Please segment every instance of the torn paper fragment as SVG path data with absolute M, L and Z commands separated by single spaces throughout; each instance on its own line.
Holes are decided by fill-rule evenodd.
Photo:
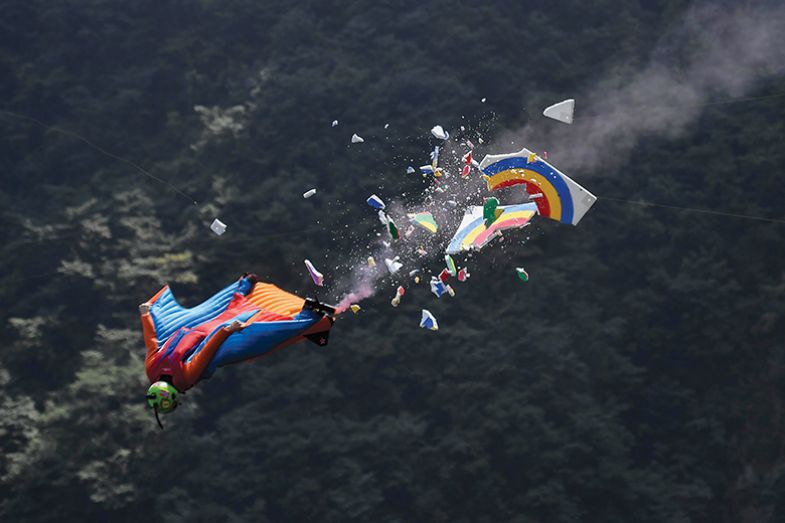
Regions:
M 400 237 L 400 233 L 396 225 L 392 219 L 388 217 L 388 230 L 390 235 L 393 240 L 398 240 Z
M 315 188 L 309 190 L 304 193 L 303 194 L 303 198 L 307 199 L 311 197 L 316 194 L 317 190 Z
M 350 308 L 353 313 L 356 314 L 361 310 L 361 308 L 360 306 L 356 304 L 352 304 L 351 306 L 350 304 Z
M 416 172 L 415 168 L 412 166 L 408 166 L 406 170 L 407 175 L 408 174 L 412 174 Z
M 437 277 L 432 276 L 430 282 L 430 288 L 431 292 L 439 298 L 445 293 L 447 292 L 446 288 L 446 284 Z
M 323 276 L 314 266 L 308 259 L 305 259 L 304 262 L 309 273 L 312 279 L 317 286 L 323 286 L 324 278 Z
M 375 209 L 382 210 L 386 208 L 385 203 L 377 195 L 373 194 L 366 200 L 367 204 Z
M 367 264 L 369 268 L 372 268 L 376 266 L 376 264 L 375 260 L 373 256 L 369 256 L 367 259 Z
M 529 276 L 527 272 L 524 268 L 520 267 L 518 267 L 517 269 L 516 267 L 516 272 L 520 280 L 527 282 L 529 281 Z
M 210 228 L 215 234 L 220 236 L 221 235 L 226 231 L 227 225 L 222 222 L 218 219 L 216 217 L 210 226 Z
M 334 127 L 338 125 L 338 120 L 333 120 L 332 125 L 332 127 Z
M 465 282 L 470 276 L 466 268 L 462 268 L 458 271 L 457 278 L 459 282 Z
M 418 213 L 412 213 L 406 214 L 411 223 L 415 224 L 431 233 L 436 233 L 438 229 L 438 225 L 430 212 L 422 212 Z
M 355 133 L 355 134 L 352 135 L 351 139 L 351 143 L 360 143 L 364 142 L 364 139 Z
M 461 172 L 461 177 L 463 178 L 467 177 L 470 173 L 470 165 L 464 165 Z
M 457 274 L 457 268 L 455 263 L 451 255 L 447 254 L 444 257 L 446 266 L 446 270 L 448 271 L 451 276 L 455 277 Z
M 423 328 L 434 331 L 438 330 L 438 324 L 436 319 L 427 309 L 422 309 L 421 315 L 420 327 Z

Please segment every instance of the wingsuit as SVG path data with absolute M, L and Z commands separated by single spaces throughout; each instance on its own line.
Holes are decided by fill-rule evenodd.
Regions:
M 325 346 L 333 323 L 334 308 L 310 299 L 302 299 L 271 284 L 259 282 L 257 276 L 246 274 L 199 305 L 188 309 L 180 306 L 167 284 L 140 308 L 144 339 L 147 350 L 145 363 L 146 373 L 151 383 L 164 381 L 174 386 L 180 393 L 192 387 L 199 381 L 210 377 L 219 367 L 252 359 L 306 339 Z

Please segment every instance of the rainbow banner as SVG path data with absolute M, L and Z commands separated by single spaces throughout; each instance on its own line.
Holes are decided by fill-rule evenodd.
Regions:
M 524 227 L 537 212 L 537 206 L 533 203 L 497 207 L 496 212 L 501 211 L 496 219 L 490 226 L 486 227 L 482 206 L 473 206 L 468 208 L 461 222 L 446 251 L 447 254 L 457 254 L 463 251 L 480 250 L 501 234 L 502 230 Z
M 521 184 L 525 185 L 528 194 L 534 197 L 539 214 L 560 222 L 576 225 L 596 201 L 596 197 L 553 166 L 525 148 L 518 152 L 507 154 L 485 156 L 480 165 L 490 191 Z

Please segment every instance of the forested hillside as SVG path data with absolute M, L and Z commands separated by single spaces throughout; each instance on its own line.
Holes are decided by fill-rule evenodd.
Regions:
M 373 192 L 418 197 L 427 182 L 405 174 L 407 164 L 428 161 L 430 127 L 481 129 L 486 153 L 510 152 L 509 136 L 540 121 L 544 105 L 573 96 L 592 91 L 608 76 L 634 74 L 693 7 L 685 0 L 519 1 L 220 1 L 0 0 L 0 521 L 197 521 L 732 522 L 785 521 L 785 224 L 630 203 L 635 200 L 785 220 L 785 77 L 767 74 L 735 91 L 707 91 L 705 103 L 673 133 L 642 132 L 632 148 L 606 167 L 569 170 L 600 199 L 577 227 L 540 220 L 530 241 L 486 250 L 471 260 L 471 278 L 452 300 L 409 290 L 400 308 L 389 307 L 390 286 L 362 303 L 362 314 L 339 317 L 327 348 L 302 343 L 249 364 L 230 366 L 194 388 L 160 431 L 145 404 L 144 346 L 136 307 L 168 281 L 185 305 L 194 305 L 248 270 L 302 296 L 313 290 L 301 260 L 314 258 L 326 273 L 379 226 L 363 201 Z M 423 306 L 440 318 L 438 333 L 416 328 Z M 546 143 L 555 164 L 569 156 L 560 143 Z M 221 238 L 207 228 L 216 216 L 230 225 Z M 525 266 L 532 279 L 523 285 L 513 267 Z M 364 136 L 363 148 L 348 145 L 352 132 Z M 331 301 L 350 289 L 332 288 Z M 773 1 L 749 9 L 778 9 Z M 737 3 L 714 2 L 719 12 Z M 312 185 L 318 196 L 301 198 Z

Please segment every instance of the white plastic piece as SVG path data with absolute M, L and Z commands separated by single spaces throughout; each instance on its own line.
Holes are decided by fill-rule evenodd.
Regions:
M 216 217 L 210 226 L 210 229 L 216 234 L 220 236 L 221 235 L 226 231 L 227 225 L 222 222 L 218 219 Z
M 390 274 L 393 275 L 395 274 L 402 268 L 403 264 L 398 261 L 400 257 L 396 256 L 394 259 L 385 258 L 384 262 Z
M 449 133 L 445 131 L 441 125 L 435 125 L 431 130 L 431 134 L 438 139 L 443 140 L 447 140 L 449 137 Z
M 338 125 L 338 120 L 333 120 L 332 125 L 332 127 L 334 127 Z
M 364 142 L 364 139 L 355 133 L 355 134 L 352 135 L 351 139 L 351 143 L 360 143 Z
M 314 188 L 303 193 L 303 198 L 307 199 L 311 197 L 316 194 L 317 190 Z
M 575 101 L 574 99 L 569 99 L 550 106 L 543 111 L 543 115 L 554 120 L 568 124 L 573 124 Z

